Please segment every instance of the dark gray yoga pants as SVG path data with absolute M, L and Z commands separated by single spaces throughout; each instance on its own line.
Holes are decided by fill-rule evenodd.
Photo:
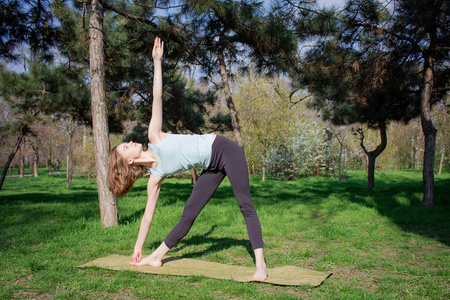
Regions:
M 211 198 L 223 179 L 228 176 L 235 196 L 245 220 L 250 241 L 253 249 L 263 248 L 263 244 L 261 226 L 251 198 L 249 184 L 247 163 L 242 149 L 234 142 L 229 139 L 222 136 L 216 136 L 212 146 L 211 160 L 208 169 L 204 170 L 195 185 L 190 198 L 184 208 L 181 219 L 168 235 L 164 241 L 165 245 L 169 248 L 174 247 L 182 238 L 186 236 L 200 212 Z

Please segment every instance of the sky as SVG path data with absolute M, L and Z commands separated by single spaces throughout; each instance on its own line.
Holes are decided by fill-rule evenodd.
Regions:
M 331 5 L 342 7 L 345 3 L 347 1 L 343 0 L 318 0 L 318 4 L 320 5 L 329 6 L 333 6 Z

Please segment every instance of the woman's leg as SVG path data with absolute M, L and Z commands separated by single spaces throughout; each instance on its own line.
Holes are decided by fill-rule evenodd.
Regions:
M 184 208 L 182 216 L 180 220 L 161 244 L 155 251 L 135 265 L 139 266 L 148 265 L 155 267 L 160 267 L 162 264 L 162 260 L 165 254 L 181 240 L 189 231 L 193 223 L 198 215 L 215 192 L 226 175 L 221 172 L 204 172 L 199 178 L 193 190 L 190 198 Z
M 238 202 L 242 214 L 245 220 L 249 237 L 253 250 L 264 247 L 263 243 L 261 227 L 259 219 L 251 197 L 249 183 L 247 163 L 242 149 L 234 142 L 230 141 L 224 150 L 222 158 L 226 174 L 229 179 L 235 196 Z
M 242 149 L 235 143 L 229 140 L 223 150 L 223 154 L 222 159 L 225 171 L 230 181 L 233 191 L 238 202 L 240 209 L 245 220 L 249 237 L 255 256 L 255 262 L 256 270 L 251 280 L 262 281 L 266 280 L 268 275 L 266 269 L 266 264 L 264 259 L 262 234 L 260 222 L 255 208 L 253 204 L 250 192 L 247 163 Z
M 193 190 L 190 198 L 184 208 L 182 216 L 180 220 L 168 235 L 164 241 L 165 245 L 169 248 L 173 247 L 185 236 L 186 236 L 193 224 L 196 218 L 207 203 L 211 198 L 226 175 L 221 172 L 204 172 L 199 178 Z

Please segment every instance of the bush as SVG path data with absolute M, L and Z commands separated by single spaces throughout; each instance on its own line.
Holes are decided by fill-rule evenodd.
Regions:
M 268 156 L 268 169 L 269 173 L 276 178 L 284 180 L 291 180 L 300 177 L 313 176 L 328 176 L 332 169 L 330 153 L 331 142 L 325 132 L 321 127 L 319 121 L 314 120 L 308 123 L 303 123 L 296 126 L 295 134 L 284 144 L 273 147 Z

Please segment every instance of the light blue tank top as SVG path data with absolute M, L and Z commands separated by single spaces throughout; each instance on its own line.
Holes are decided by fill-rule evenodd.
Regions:
M 192 168 L 200 168 L 207 169 L 210 163 L 212 148 L 212 144 L 213 134 L 201 135 L 183 135 L 167 133 L 165 138 L 161 141 L 157 143 L 149 143 L 149 149 L 153 151 L 157 156 L 158 160 L 158 165 L 154 168 L 150 168 L 151 174 L 160 178 L 177 173 L 184 170 L 188 170 Z

